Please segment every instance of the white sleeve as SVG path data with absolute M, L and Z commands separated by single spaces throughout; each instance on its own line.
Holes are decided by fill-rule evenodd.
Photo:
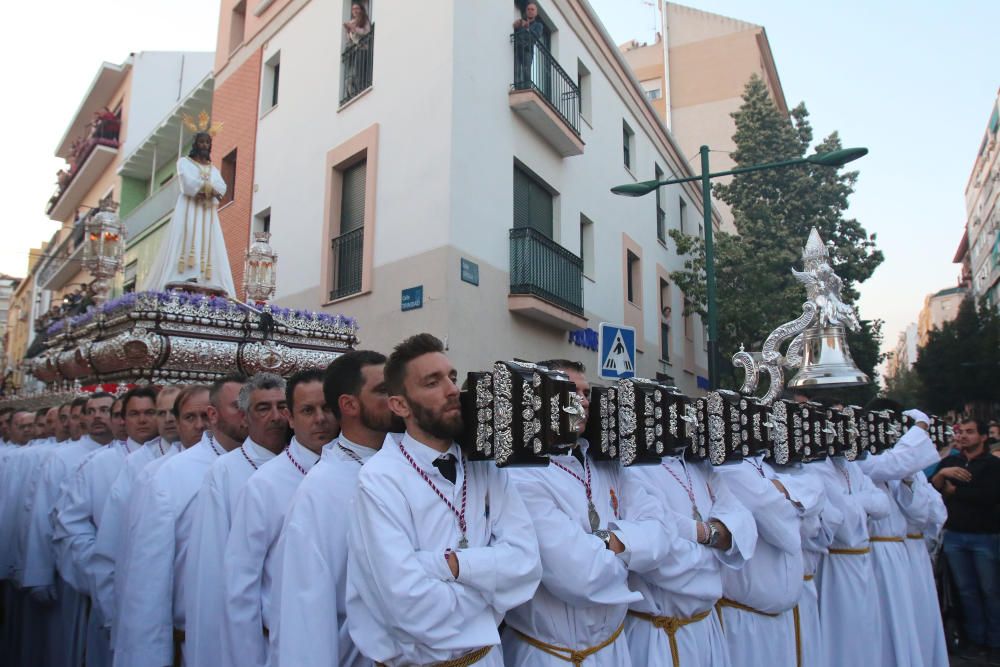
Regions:
M 126 463 L 122 468 L 111 488 L 101 516 L 101 525 L 97 533 L 91 564 L 97 595 L 93 602 L 98 608 L 106 624 L 114 624 L 117 619 L 115 604 L 115 570 L 127 519 L 129 497 L 131 492 L 132 482 L 129 467 Z
M 263 635 L 262 584 L 264 564 L 270 540 L 265 519 L 266 515 L 275 509 L 267 507 L 256 485 L 251 482 L 243 490 L 233 511 L 232 522 L 224 552 L 224 607 L 222 640 L 224 644 L 223 663 L 224 667 L 262 667 L 266 661 L 267 643 Z
M 95 592 L 93 580 L 89 572 L 97 531 L 91 510 L 92 491 L 87 467 L 81 467 L 73 476 L 57 502 L 53 532 L 53 539 L 56 549 L 58 569 L 63 576 L 79 593 L 93 597 Z
M 229 518 L 225 499 L 215 470 L 211 468 L 195 500 L 192 533 L 188 556 L 185 621 L 185 648 L 187 665 L 220 665 L 222 661 L 221 643 L 223 604 L 223 562 L 222 555 L 229 529 Z
M 60 482 L 65 476 L 65 464 L 58 456 L 51 456 L 47 462 L 42 479 L 37 488 L 28 527 L 26 550 L 25 568 L 22 580 L 23 585 L 27 588 L 53 585 L 55 581 L 55 557 L 52 541 L 52 512 L 58 497 Z
M 857 461 L 859 468 L 875 482 L 901 479 L 938 463 L 940 458 L 936 448 L 924 429 L 914 426 L 903 435 L 892 448 L 878 455 L 870 456 Z

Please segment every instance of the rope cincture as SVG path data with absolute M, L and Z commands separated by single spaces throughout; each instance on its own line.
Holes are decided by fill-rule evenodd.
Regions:
M 546 643 L 529 636 L 515 629 L 515 633 L 525 642 L 545 653 L 563 661 L 570 663 L 576 667 L 580 667 L 586 658 L 613 644 L 621 634 L 624 628 L 624 621 L 607 640 L 596 646 L 581 650 L 575 650 Z

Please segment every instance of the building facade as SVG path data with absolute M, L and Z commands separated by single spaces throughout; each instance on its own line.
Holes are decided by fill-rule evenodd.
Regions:
M 987 304 L 995 308 L 1000 308 L 1000 203 L 1000 168 L 998 139 L 997 135 L 1000 130 L 1000 92 L 998 92 L 965 190 L 967 217 L 964 242 L 968 249 L 968 260 L 971 276 L 971 292 L 976 301 L 985 300 Z
M 922 347 L 927 344 L 929 333 L 935 329 L 939 329 L 946 323 L 954 320 L 957 316 L 960 305 L 969 295 L 969 290 L 961 286 L 948 288 L 926 296 L 918 318 L 917 327 L 917 344 Z
M 891 378 L 902 372 L 911 369 L 918 357 L 918 323 L 910 323 L 899 335 L 895 348 L 889 353 L 886 363 L 886 377 Z
M 745 85 L 753 75 L 759 76 L 765 83 L 777 108 L 784 115 L 788 114 L 787 104 L 764 27 L 736 19 L 661 0 L 657 0 L 663 27 L 653 44 L 640 44 L 634 40 L 619 46 L 646 94 L 676 139 L 684 156 L 694 159 L 693 168 L 700 173 L 699 151 L 702 144 L 711 147 L 711 171 L 725 171 L 736 165 L 729 155 L 736 147 L 733 139 L 735 124 L 731 114 L 740 108 Z M 732 212 L 724 202 L 717 201 L 724 230 L 734 231 Z
M 435 13 L 410 3 L 381 3 L 371 8 L 372 30 L 359 39 L 348 39 L 341 26 L 349 17 L 350 1 L 246 3 L 223 0 L 213 105 L 235 152 L 236 196 L 248 198 L 221 210 L 231 256 L 245 248 L 251 231 L 270 231 L 278 257 L 277 305 L 341 312 L 359 319 L 362 346 L 386 351 L 407 335 L 427 330 L 443 339 L 460 372 L 483 369 L 499 358 L 571 358 L 585 362 L 592 380 L 597 376 L 596 330 L 600 321 L 630 325 L 637 329 L 637 374 L 669 380 L 692 394 L 707 383 L 704 329 L 698 316 L 683 317 L 683 296 L 668 276 L 682 264 L 665 234 L 670 227 L 701 234 L 700 192 L 691 185 L 663 187 L 656 195 L 631 200 L 609 194 L 612 185 L 692 174 L 681 151 L 589 5 L 579 0 L 553 0 L 544 4 L 544 36 L 511 35 L 516 5 L 443 0 Z M 233 128 L 226 114 L 243 117 L 253 113 L 251 139 L 241 124 Z

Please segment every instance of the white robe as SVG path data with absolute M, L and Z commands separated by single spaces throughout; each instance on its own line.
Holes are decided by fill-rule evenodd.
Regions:
M 185 663 L 194 667 L 209 666 L 214 667 L 222 664 L 222 615 L 224 611 L 225 547 L 231 525 L 232 513 L 240 493 L 251 476 L 261 466 L 275 457 L 274 453 L 257 444 L 248 437 L 242 445 L 220 457 L 212 465 L 196 497 L 187 571 L 185 610 L 185 638 L 184 647 Z
M 844 666 L 877 665 L 881 657 L 880 606 L 870 553 L 854 554 L 830 553 L 821 559 L 817 578 L 819 594 L 821 630 L 826 664 L 832 667 Z M 822 474 L 828 499 L 843 514 L 844 520 L 835 533 L 830 549 L 869 550 L 868 518 L 880 519 L 888 515 L 891 503 L 887 495 L 876 487 L 857 465 L 838 457 L 830 460 L 809 464 Z M 845 473 L 850 481 L 850 489 L 845 478 Z
M 128 507 L 135 483 L 141 472 L 147 465 L 165 455 L 172 447 L 158 436 L 141 445 L 130 438 L 129 444 L 134 450 L 126 459 L 110 490 L 102 515 L 102 522 L 94 547 L 93 565 L 97 595 L 94 603 L 105 622 L 111 629 L 112 648 L 115 644 L 116 602 L 115 578 L 116 564 L 122 558 L 127 528 Z
M 208 185 L 221 194 L 226 193 L 226 185 L 217 167 L 200 165 L 187 156 L 177 161 L 177 174 L 180 190 L 169 225 L 169 231 L 139 291 L 162 291 L 168 283 L 196 278 L 199 284 L 218 285 L 234 298 L 236 293 L 225 243 L 218 215 L 218 201 L 211 199 L 198 203 L 194 197 Z
M 193 517 L 194 500 L 211 466 L 224 451 L 206 432 L 200 442 L 175 456 L 162 458 L 146 467 L 157 467 L 144 488 L 137 489 L 129 516 L 129 534 L 123 568 L 119 572 L 121 591 L 119 602 L 120 615 L 115 652 L 115 664 L 127 667 L 166 667 L 173 664 L 173 630 L 185 630 L 185 584 Z
M 272 585 L 275 575 L 275 547 L 287 509 L 296 490 L 306 476 L 296 465 L 308 472 L 319 459 L 318 455 L 303 446 L 294 437 L 284 452 L 260 467 L 248 480 L 234 508 L 231 526 L 224 553 L 223 667 L 264 667 L 268 662 L 268 637 L 262 632 L 265 628 L 269 634 L 275 615 L 272 606 Z
M 912 427 L 903 434 L 892 448 L 876 456 L 869 456 L 856 462 L 862 471 L 875 482 L 901 479 L 938 463 L 940 459 L 938 452 L 926 431 L 919 427 Z
M 949 661 L 930 555 L 924 539 L 936 539 L 942 529 L 947 516 L 945 505 L 938 491 L 932 487 L 922 472 L 913 474 L 910 488 L 900 485 L 896 499 L 907 521 L 907 538 L 905 542 L 910 566 L 909 578 L 913 600 L 917 635 L 925 667 L 947 667 Z
M 505 471 L 490 461 L 458 463 L 456 483 L 452 485 L 432 464 L 440 453 L 406 435 L 401 442 L 417 465 L 456 508 L 460 507 L 463 479 L 467 476 L 467 547 L 458 553 L 459 577 L 453 577 L 445 559 L 445 550 L 457 548 L 461 537 L 457 517 L 410 464 L 391 435 L 361 470 L 350 522 L 346 598 L 348 626 L 352 640 L 366 657 L 393 667 L 449 661 L 486 646 L 491 649 L 476 667 L 498 667 L 503 664 L 497 627 L 507 611 L 531 598 L 541 578 L 538 545 L 529 514 Z M 459 446 L 452 444 L 450 451 L 461 461 Z
M 677 535 L 677 527 L 640 485 L 631 483 L 617 462 L 597 462 L 590 460 L 592 499 L 600 518 L 600 527 L 615 530 L 626 550 L 617 555 L 591 533 L 586 493 L 582 482 L 555 465 L 512 469 L 510 474 L 535 525 L 542 562 L 542 582 L 532 599 L 507 613 L 507 628 L 502 639 L 506 667 L 518 667 L 566 664 L 522 640 L 519 632 L 539 641 L 566 649 L 585 650 L 607 641 L 624 623 L 629 605 L 641 601 L 641 593 L 629 589 L 629 573 L 652 571 L 668 555 Z M 588 666 L 629 664 L 628 639 L 623 631 L 613 643 L 588 657 Z M 567 454 L 551 458 L 586 480 L 586 470 L 573 455 Z M 579 446 L 585 455 L 590 445 L 581 439 Z
M 720 612 L 732 663 L 736 667 L 794 665 L 796 658 L 792 609 L 802 596 L 803 562 L 800 529 L 800 510 L 773 486 L 771 480 L 777 476 L 761 456 L 754 459 L 764 469 L 764 478 L 748 459 L 741 463 L 717 467 L 717 472 L 729 485 L 731 491 L 753 515 L 757 523 L 758 539 L 753 557 L 741 570 L 723 569 L 723 597 L 773 616 L 722 606 Z
M 726 667 L 730 663 L 729 652 L 714 605 L 722 596 L 722 568 L 740 569 L 753 555 L 757 541 L 757 529 L 752 515 L 731 493 L 727 484 L 706 462 L 684 463 L 678 457 L 665 457 L 662 462 L 686 485 L 685 466 L 690 476 L 691 487 L 699 513 L 705 521 L 716 519 L 722 522 L 732 534 L 732 547 L 725 552 L 697 543 L 697 528 L 686 489 L 663 466 L 636 466 L 624 471 L 628 482 L 642 487 L 658 504 L 659 511 L 674 518 L 679 534 L 669 553 L 653 570 L 640 574 L 632 573 L 629 578 L 631 588 L 642 593 L 644 599 L 632 604 L 629 610 L 657 616 L 689 618 L 708 610 L 709 617 L 680 628 L 675 635 L 679 663 L 686 667 Z M 668 634 L 647 621 L 630 615 L 625 622 L 632 664 L 672 667 L 673 661 Z
M 361 465 L 372 457 L 377 451 L 351 442 L 342 436 L 324 448 L 321 458 L 298 487 L 287 512 L 277 547 L 277 570 L 272 583 L 272 610 L 270 633 L 270 667 L 308 665 L 338 665 L 342 667 L 368 667 L 372 662 L 360 654 L 348 632 L 345 601 L 349 510 L 355 494 Z M 354 453 L 362 463 L 342 451 L 340 444 Z

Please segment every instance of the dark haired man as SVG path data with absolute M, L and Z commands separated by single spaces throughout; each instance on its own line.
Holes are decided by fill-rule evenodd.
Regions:
M 248 436 L 238 448 L 222 456 L 212 465 L 197 496 L 190 549 L 192 569 L 186 593 L 188 606 L 185 660 L 196 665 L 220 665 L 223 661 L 223 629 L 225 566 L 223 556 L 232 522 L 233 510 L 250 477 L 263 465 L 283 452 L 287 444 L 286 383 L 284 379 L 271 373 L 259 373 L 244 383 L 239 396 L 239 408 L 247 424 Z
M 582 437 L 570 451 L 550 457 L 550 465 L 544 468 L 526 468 L 511 470 L 510 477 L 535 523 L 543 571 L 542 581 L 532 599 L 508 612 L 503 650 L 507 664 L 523 665 L 552 663 L 551 655 L 564 662 L 576 655 L 586 655 L 598 665 L 631 664 L 628 642 L 623 632 L 628 605 L 642 601 L 643 596 L 628 585 L 630 574 L 647 571 L 666 558 L 677 535 L 676 524 L 639 485 L 626 478 L 617 462 L 597 462 L 589 454 L 589 444 Z M 590 388 L 582 363 L 551 359 L 541 365 L 564 372 L 574 384 L 585 409 L 589 409 Z
M 326 403 L 340 423 L 340 436 L 324 450 L 320 459 L 299 486 L 291 502 L 277 547 L 279 567 L 272 585 L 270 651 L 276 664 L 302 665 L 323 664 L 357 667 L 370 664 L 358 651 L 347 630 L 345 601 L 348 512 L 330 512 L 330 507 L 350 507 L 357 485 L 357 476 L 362 467 L 382 446 L 388 431 L 401 431 L 393 423 L 384 380 L 385 355 L 372 351 L 353 351 L 340 356 L 327 367 L 323 387 Z
M 962 602 L 965 632 L 969 642 L 978 650 L 1000 651 L 1000 514 L 996 511 L 1000 500 L 1000 460 L 990 455 L 985 446 L 987 428 L 984 422 L 967 418 L 959 420 L 955 428 L 958 453 L 943 459 L 931 482 L 942 495 L 948 511 L 944 536 L 944 550 Z
M 442 342 L 429 334 L 418 334 L 397 345 L 384 368 L 390 409 L 405 421 L 406 433 L 400 441 L 391 439 L 362 467 L 350 520 L 346 597 L 347 621 L 351 637 L 365 657 L 388 666 L 429 664 L 502 666 L 497 627 L 507 611 L 532 598 L 541 576 L 538 547 L 530 516 L 505 471 L 488 461 L 468 463 L 454 439 L 462 427 L 456 371 L 444 353 Z
M 68 427 L 71 439 L 77 440 L 84 436 L 87 432 L 86 423 L 86 404 L 88 399 L 83 397 L 77 397 L 69 405 Z
M 207 415 L 210 429 L 202 431 L 200 440 L 158 466 L 137 495 L 129 514 L 130 533 L 122 574 L 122 588 L 119 600 L 119 629 L 116 635 L 115 664 L 150 666 L 180 664 L 186 624 L 189 569 L 192 564 L 189 554 L 195 498 L 211 465 L 226 452 L 238 448 L 245 431 L 235 403 L 245 380 L 243 376 L 231 375 L 217 380 L 211 387 L 187 386 L 178 397 L 174 407 L 183 444 L 187 445 Z
M 223 629 L 223 665 L 231 667 L 272 664 L 267 654 L 270 629 L 276 620 L 272 591 L 277 561 L 275 548 L 289 503 L 296 490 L 319 459 L 321 451 L 335 437 L 337 423 L 324 397 L 323 386 L 324 372 L 318 368 L 297 372 L 289 379 L 286 389 L 286 416 L 295 434 L 282 454 L 262 465 L 249 479 L 234 507 L 231 527 L 224 551 L 225 573 L 225 605 Z
M 13 412 L 13 408 L 0 408 L 0 445 L 4 448 L 11 446 L 10 437 L 10 422 Z
M 127 440 L 127 432 L 125 428 L 125 422 L 123 408 L 123 399 L 119 397 L 115 401 L 112 407 L 111 425 L 114 438 L 116 442 L 123 443 Z

